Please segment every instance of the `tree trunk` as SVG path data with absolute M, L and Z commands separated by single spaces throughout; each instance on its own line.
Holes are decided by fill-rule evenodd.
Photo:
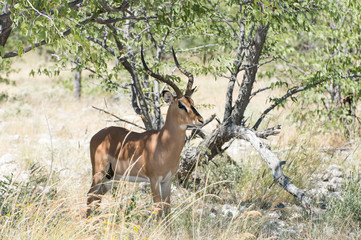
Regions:
M 239 93 L 238 97 L 234 106 L 231 117 L 233 122 L 237 124 L 241 124 L 244 117 L 244 113 L 247 107 L 250 100 L 251 93 L 254 83 L 256 79 L 256 74 L 258 70 L 259 61 L 264 44 L 266 40 L 267 34 L 268 33 L 269 23 L 265 26 L 259 25 L 257 28 L 256 32 L 250 47 L 249 48 L 249 54 L 247 57 L 247 61 L 245 73 L 243 79 Z
M 80 99 L 81 95 L 81 71 L 79 70 L 75 70 L 73 81 L 73 95 L 76 99 Z
M 4 47 L 11 32 L 12 28 L 12 22 L 10 18 L 10 12 L 9 10 L 7 1 L 4 1 L 3 4 L 3 8 L 0 17 L 0 46 L 2 46 Z

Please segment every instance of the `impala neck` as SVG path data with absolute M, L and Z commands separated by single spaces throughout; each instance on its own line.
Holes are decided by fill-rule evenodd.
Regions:
M 185 142 L 186 132 L 186 125 L 183 126 L 179 121 L 177 113 L 173 112 L 172 106 L 170 106 L 168 110 L 165 123 L 163 127 L 160 131 L 163 133 L 162 136 L 163 139 L 167 145 L 173 143 L 177 145 L 181 145 L 182 149 Z

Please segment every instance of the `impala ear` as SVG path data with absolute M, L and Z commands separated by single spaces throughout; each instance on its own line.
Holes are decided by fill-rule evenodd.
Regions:
M 165 89 L 162 93 L 162 96 L 165 102 L 168 103 L 173 103 L 174 101 L 174 97 L 171 92 L 170 92 L 166 90 Z
M 198 90 L 197 87 L 194 87 L 190 92 L 189 97 L 191 97 L 193 93 L 197 91 Z

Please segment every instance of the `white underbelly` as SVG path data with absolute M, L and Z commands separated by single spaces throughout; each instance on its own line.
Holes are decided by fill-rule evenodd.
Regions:
M 115 178 L 114 179 L 116 180 L 120 180 L 132 182 L 148 182 L 149 184 L 150 180 L 148 177 L 133 176 L 125 175 L 126 176 L 119 174 L 115 174 Z

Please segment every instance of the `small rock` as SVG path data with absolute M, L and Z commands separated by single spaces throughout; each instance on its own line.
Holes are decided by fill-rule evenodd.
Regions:
M 335 231 L 333 227 L 331 227 L 327 226 L 323 228 L 323 232 L 325 233 L 329 233 L 327 234 L 331 233 L 331 234 L 335 232 L 333 231 Z
M 330 196 L 329 194 L 330 198 L 332 198 L 342 200 L 343 200 L 343 197 L 342 197 L 340 192 L 332 192 L 331 194 L 330 192 Z
M 286 223 L 284 221 L 271 219 L 265 222 L 262 228 L 263 228 L 263 230 L 267 235 L 267 236 L 271 237 L 278 236 L 282 235 L 285 231 L 285 227 L 287 227 Z
M 0 158 L 0 165 L 7 164 L 12 163 L 10 162 L 15 162 L 15 158 L 12 154 L 8 153 L 7 153 L 1 157 Z
M 330 175 L 331 174 L 327 173 L 323 175 L 321 179 L 324 181 L 328 181 L 330 177 Z
M 16 163 L 16 159 L 15 156 L 10 153 L 6 153 L 6 154 L 0 157 L 0 180 L 4 181 L 6 178 L 6 176 L 11 176 L 11 174 L 12 174 L 15 180 L 21 182 L 23 182 L 28 181 L 29 177 L 29 173 L 25 171 L 22 171 L 21 167 Z
M 341 166 L 334 164 L 330 165 L 329 165 L 326 171 L 328 173 L 333 177 L 342 177 L 343 175 Z
M 341 184 L 343 181 L 344 180 L 340 177 L 333 177 L 330 181 L 330 183 Z
M 332 164 L 328 166 L 327 171 L 337 170 L 341 170 L 342 169 L 341 166 L 334 164 Z
M 342 171 L 336 169 L 332 169 L 334 170 L 329 171 L 329 174 L 333 177 L 337 177 L 341 178 L 343 175 Z
M 222 215 L 226 217 L 233 218 L 235 218 L 239 216 L 240 214 L 239 209 L 238 211 L 237 207 L 226 204 L 222 206 Z
M 268 216 L 274 219 L 278 219 L 282 217 L 282 215 L 280 211 L 273 211 L 269 213 L 268 212 Z

